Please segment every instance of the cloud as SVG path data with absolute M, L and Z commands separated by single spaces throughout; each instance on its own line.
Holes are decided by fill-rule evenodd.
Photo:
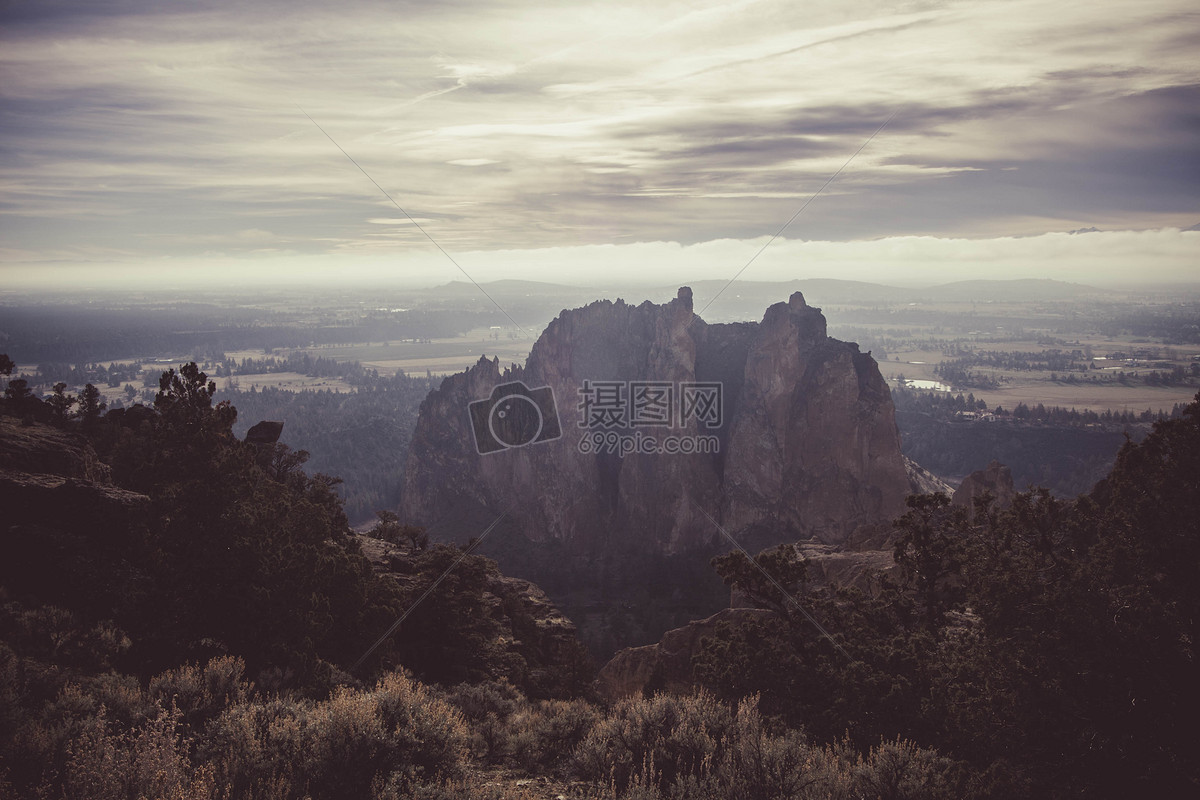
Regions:
M 457 252 L 507 252 L 668 241 L 687 246 L 725 239 L 747 241 L 775 231 L 894 112 L 894 121 L 787 231 L 792 238 L 853 241 L 883 238 L 996 239 L 1097 226 L 1108 230 L 1191 226 L 1197 204 L 1200 21 L 1183 0 L 1145 4 L 977 0 L 923 3 L 898 12 L 863 3 L 758 0 L 706 4 L 455 2 L 403 6 L 357 0 L 333 8 L 313 2 L 205 2 L 182 4 L 113 2 L 9 4 L 0 12 L 0 122 L 6 133 L 0 148 L 0 236 L 28 263 L 97 252 L 189 259 L 208 251 L 237 252 L 240 231 L 271 231 L 277 247 L 318 260 L 421 246 L 424 237 L 402 221 L 383 231 L 395 208 L 297 109 L 298 103 L 436 240 Z

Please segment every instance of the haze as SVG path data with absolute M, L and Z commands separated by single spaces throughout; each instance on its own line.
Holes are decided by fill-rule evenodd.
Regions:
M 691 3 L 499 4 L 468 1 L 449 3 L 250 3 L 16 2 L 0 10 L 0 182 L 0 280 L 7 289 L 383 280 L 406 286 L 517 278 L 592 285 L 609 278 L 665 284 L 732 277 L 844 165 L 844 170 L 744 272 L 750 280 L 839 277 L 911 286 L 972 277 L 1047 277 L 1100 285 L 1191 282 L 1200 262 L 1198 141 L 1200 13 L 1183 0 L 1136 2 Z M 305 111 L 379 184 L 374 186 L 305 115 Z M 417 223 L 457 262 L 435 248 Z

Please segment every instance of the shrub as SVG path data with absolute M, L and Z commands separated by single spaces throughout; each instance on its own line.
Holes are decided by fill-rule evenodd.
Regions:
M 503 759 L 508 749 L 510 733 L 509 728 L 510 718 L 520 709 L 527 707 L 527 702 L 519 690 L 504 682 L 489 682 L 477 684 L 460 684 L 452 689 L 446 697 L 447 701 L 461 712 L 470 724 L 471 750 L 478 757 L 494 764 Z
M 188 742 L 180 736 L 180 714 L 176 709 L 164 710 L 159 707 L 158 713 L 136 729 L 124 732 L 112 732 L 104 709 L 91 718 L 77 737 L 67 746 L 67 765 L 62 784 L 62 792 L 65 797 L 85 797 L 91 800 L 121 800 L 146 797 L 177 798 L 181 800 L 202 800 L 215 796 L 213 783 L 207 770 L 193 771 L 187 755 Z
M 586 701 L 578 700 L 570 701 L 552 700 L 540 702 L 534 709 L 516 714 L 511 722 L 508 743 L 508 754 L 513 763 L 528 772 L 533 773 L 541 769 L 564 766 L 573 752 L 584 740 L 595 726 L 600 716 L 596 708 Z
M 233 704 L 244 702 L 252 687 L 242 680 L 246 666 L 241 659 L 231 656 L 221 656 L 210 660 L 203 668 L 193 665 L 185 665 L 162 673 L 152 678 L 149 684 L 149 694 L 152 699 L 166 705 L 172 703 L 183 713 L 184 721 L 194 729 L 198 729 Z
M 781 800 L 805 796 L 807 789 L 820 781 L 821 758 L 815 755 L 800 732 L 786 729 L 780 735 L 771 735 L 757 708 L 758 696 L 752 696 L 739 703 L 727 757 L 721 768 L 723 782 L 729 790 L 729 797 L 738 800 Z
M 625 791 L 635 774 L 645 777 L 653 773 L 655 784 L 663 790 L 682 776 L 691 775 L 699 777 L 706 775 L 722 751 L 723 743 L 733 724 L 733 713 L 705 691 L 686 697 L 662 694 L 649 698 L 628 698 L 619 702 L 610 713 L 590 730 L 574 754 L 573 763 L 575 771 L 587 780 L 610 782 L 618 791 Z
M 918 798 L 925 800 L 949 800 L 962 796 L 962 788 L 959 784 L 955 762 L 938 754 L 936 750 L 919 748 L 914 742 L 898 739 L 875 746 L 854 771 L 856 789 L 860 794 L 882 800 L 908 800 Z
M 302 791 L 305 781 L 302 771 L 304 756 L 302 731 L 309 710 L 291 699 L 273 698 L 266 700 L 232 705 L 209 724 L 197 746 L 197 760 L 211 765 L 217 782 L 228 790 L 230 797 L 254 799 L 294 796 Z

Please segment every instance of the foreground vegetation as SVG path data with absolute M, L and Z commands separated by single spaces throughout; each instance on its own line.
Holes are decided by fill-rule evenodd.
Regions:
M 450 547 L 431 547 L 392 518 L 382 518 L 379 532 L 409 546 L 405 581 L 372 570 L 351 533 L 329 477 L 305 475 L 300 453 L 239 442 L 232 434 L 235 409 L 213 401 L 214 385 L 192 365 L 164 374 L 154 413 L 51 415 L 59 426 L 86 436 L 126 514 L 33 518 L 9 508 L 0 583 L 0 796 L 115 798 L 569 797 L 590 798 L 1061 797 L 1188 796 L 1200 785 L 1200 711 L 1194 690 L 1200 587 L 1200 400 L 1122 450 L 1110 475 L 1091 494 L 1069 502 L 1035 489 L 1001 510 L 986 498 L 973 509 L 955 508 L 939 495 L 913 497 L 892 538 L 897 573 L 868 594 L 834 588 L 808 590 L 805 561 L 787 546 L 757 558 L 774 583 L 739 553 L 715 559 L 717 572 L 773 616 L 717 630 L 695 654 L 693 692 L 634 697 L 607 706 L 588 696 L 577 650 L 550 657 L 507 641 L 488 589 L 495 565 Z M 452 574 L 383 646 L 362 660 L 370 644 L 456 561 Z M 10 392 L 1 410 L 20 419 L 42 414 L 27 397 Z

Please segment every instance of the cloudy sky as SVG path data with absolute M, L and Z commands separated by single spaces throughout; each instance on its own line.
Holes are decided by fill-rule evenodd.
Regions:
M 913 285 L 963 277 L 1051 277 L 1094 283 L 1197 280 L 1200 268 L 1200 208 L 1200 17 L 1193 0 L 884 2 L 742 0 L 738 2 L 537 3 L 532 0 L 401 2 L 54 0 L 6 0 L 0 14 L 0 284 L 98 286 L 118 278 L 180 286 L 199 282 L 369 279 L 430 284 L 465 278 L 418 229 L 418 225 L 478 281 L 512 277 L 592 284 L 615 277 L 665 280 L 732 277 L 837 170 L 845 169 L 744 273 L 745 278 L 847 277 Z M 340 145 L 412 218 L 405 217 L 339 149 Z

